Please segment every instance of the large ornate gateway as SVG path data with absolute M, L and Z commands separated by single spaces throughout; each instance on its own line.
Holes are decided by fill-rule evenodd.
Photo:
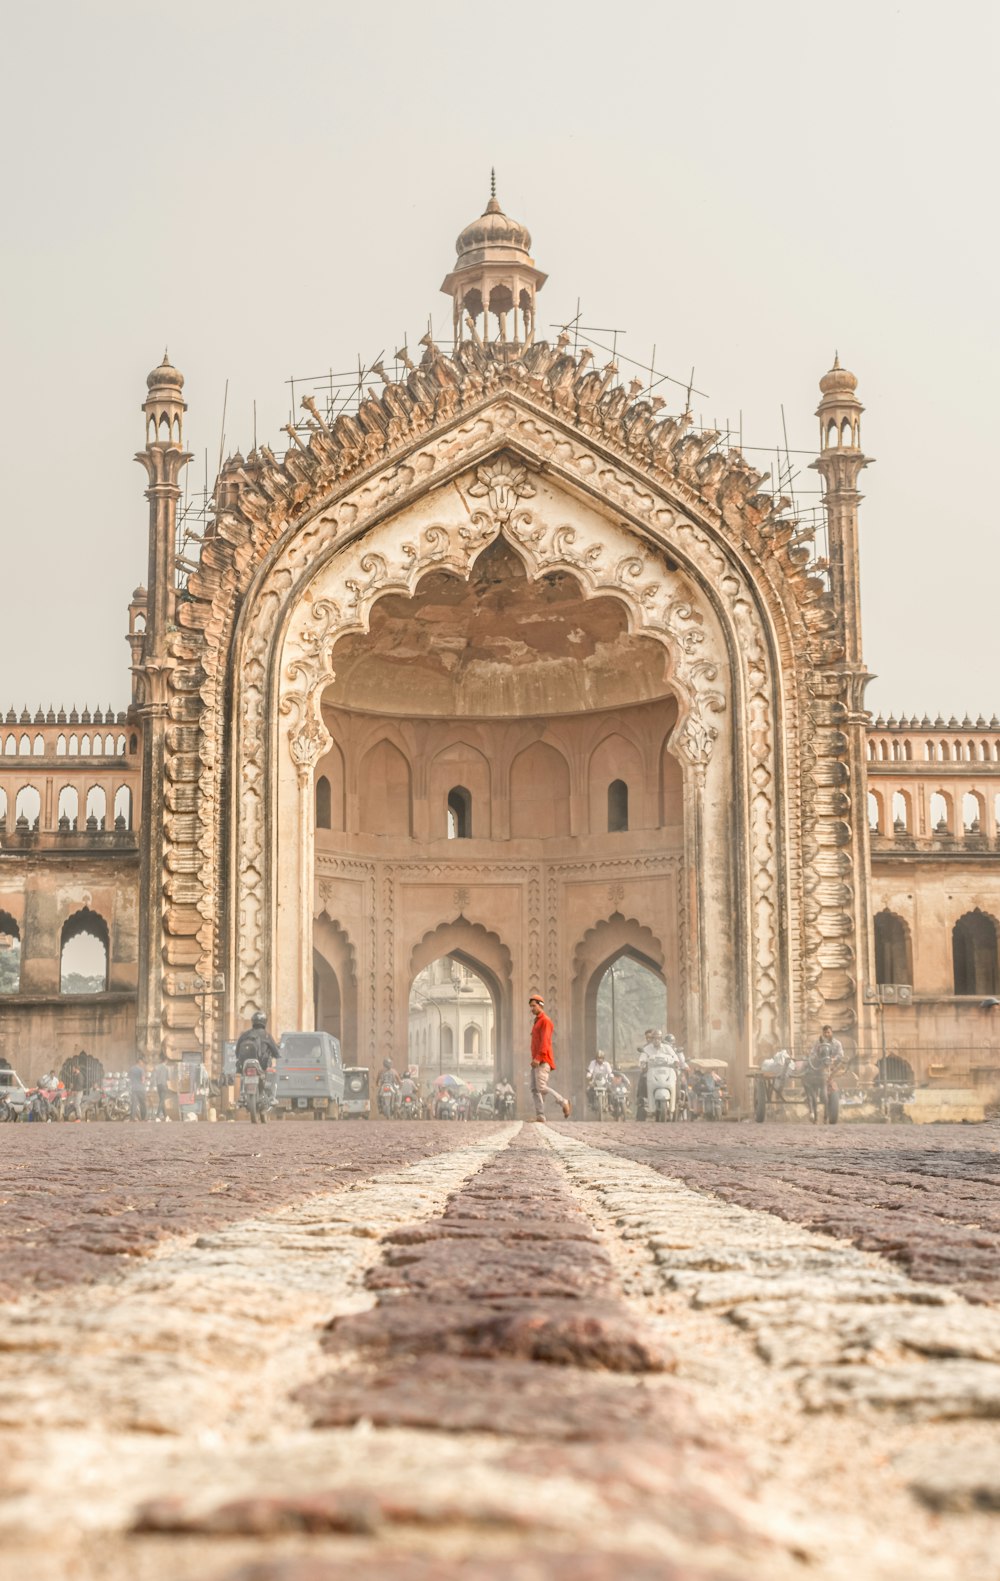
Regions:
M 934 1071 L 932 1046 L 964 1082 L 996 1082 L 996 1036 L 983 1014 L 997 985 L 999 731 L 967 720 L 951 762 L 951 727 L 912 720 L 868 725 L 858 583 L 858 478 L 865 466 L 855 377 L 837 364 L 821 379 L 820 423 L 827 557 L 738 451 L 586 351 L 536 340 L 536 295 L 544 284 L 525 231 L 493 199 L 463 234 L 443 289 L 454 301 L 454 346 L 448 354 L 427 337 L 419 365 L 397 352 L 396 378 L 379 363 L 355 410 L 335 415 L 308 397 L 281 459 L 265 446 L 224 464 L 198 560 L 177 577 L 177 514 L 185 452 L 183 380 L 167 360 L 149 376 L 144 450 L 150 508 L 149 580 L 129 606 L 134 688 L 127 730 L 139 825 L 139 927 L 105 926 L 116 1032 L 80 1013 L 49 1041 L 85 1035 L 104 1058 L 128 1058 L 125 1000 L 137 993 L 136 1040 L 147 1054 L 219 1049 L 259 1007 L 281 1028 L 329 1027 L 358 1061 L 405 1057 L 411 983 L 444 956 L 487 985 L 498 1071 L 522 1074 L 527 992 L 540 987 L 556 1020 L 561 1068 L 576 1093 L 596 1044 L 597 988 L 609 966 L 627 955 L 664 984 L 669 1024 L 690 1049 L 729 1059 L 739 1095 L 743 1068 L 784 1042 L 800 1046 L 828 1019 L 848 1044 L 870 1051 L 887 1031 L 921 1076 Z M 134 904 L 133 827 L 48 822 L 5 826 L 0 925 L 18 934 L 25 983 L 0 1011 L 0 1033 L 32 1025 L 36 1001 L 58 1019 L 50 984 L 62 912 L 87 919 L 107 890 L 125 920 Z M 56 715 L 44 727 L 45 807 L 61 809 Z M 85 798 L 88 765 L 72 765 Z
M 690 1046 L 744 1060 L 827 1019 L 853 1034 L 868 966 L 864 681 L 857 622 L 856 477 L 863 466 L 853 377 L 836 370 L 824 382 L 830 439 L 821 459 L 831 500 L 829 572 L 744 457 L 616 381 L 615 370 L 534 339 L 535 293 L 544 281 L 529 255 L 530 240 L 495 202 L 462 236 L 446 288 L 456 301 L 453 355 L 428 342 L 420 363 L 329 425 L 317 407 L 280 462 L 266 449 L 228 464 L 219 481 L 216 519 L 173 625 L 154 593 L 170 566 L 153 564 L 141 696 L 149 777 L 143 840 L 150 886 L 140 968 L 140 1038 L 147 1048 L 188 1045 L 203 1011 L 191 975 L 224 974 L 231 989 L 212 1042 L 264 1005 L 281 1026 L 309 1026 L 317 1012 L 368 1060 L 404 1048 L 407 998 L 414 971 L 444 952 L 473 964 L 494 993 L 500 1063 L 512 1069 L 528 989 L 542 985 L 576 1072 L 592 1052 L 595 987 L 608 963 L 627 951 L 664 977 L 672 1023 Z M 146 408 L 157 437 L 147 446 L 155 540 L 172 553 L 171 502 L 182 462 L 180 378 L 164 365 Z

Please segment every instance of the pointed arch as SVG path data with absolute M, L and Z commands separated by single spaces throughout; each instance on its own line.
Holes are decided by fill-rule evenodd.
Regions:
M 511 763 L 509 783 L 510 825 L 512 837 L 554 838 L 570 834 L 570 777 L 569 766 L 563 754 L 550 742 L 536 741 L 519 753 Z
M 381 836 L 402 835 L 409 836 L 412 832 L 412 779 L 410 762 L 401 749 L 387 737 L 383 737 L 364 755 L 359 770 L 359 829 L 361 833 Z

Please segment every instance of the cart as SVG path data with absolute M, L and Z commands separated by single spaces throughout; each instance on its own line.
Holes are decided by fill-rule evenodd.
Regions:
M 751 1086 L 751 1103 L 754 1119 L 758 1123 L 803 1108 L 813 1123 L 818 1123 L 820 1108 L 826 1124 L 836 1124 L 839 1118 L 840 1096 L 833 1068 L 809 1067 L 808 1060 L 791 1061 L 788 1065 L 768 1071 L 756 1067 L 746 1073 Z

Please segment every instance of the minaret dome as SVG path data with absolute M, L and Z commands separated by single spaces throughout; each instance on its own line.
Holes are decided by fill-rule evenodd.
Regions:
M 505 214 L 496 198 L 495 174 L 491 175 L 491 195 L 484 213 L 464 228 L 457 239 L 455 266 L 442 283 L 442 291 L 454 298 L 453 321 L 455 348 L 465 341 L 495 342 L 517 348 L 533 343 L 536 324 L 536 296 L 548 277 L 537 269 L 530 253 L 531 237 L 526 227 Z

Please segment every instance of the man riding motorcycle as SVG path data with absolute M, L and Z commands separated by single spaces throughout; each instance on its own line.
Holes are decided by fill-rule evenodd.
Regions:
M 599 1107 L 597 1093 L 597 1087 L 602 1086 L 609 1092 L 613 1073 L 612 1067 L 605 1054 L 599 1050 L 597 1056 L 591 1061 L 587 1071 L 587 1100 L 588 1106 L 592 1111 L 597 1112 Z
M 242 1075 L 244 1066 L 249 1059 L 255 1059 L 260 1067 L 262 1074 L 266 1073 L 272 1063 L 276 1063 L 279 1055 L 278 1047 L 267 1031 L 267 1018 L 263 1012 L 255 1012 L 251 1019 L 251 1027 L 242 1033 L 237 1042 L 235 1052 L 235 1069 Z
M 378 1110 L 387 1118 L 391 1118 L 398 1108 L 400 1079 L 394 1068 L 391 1058 L 387 1057 L 383 1059 L 378 1086 Z
M 516 1095 L 513 1087 L 508 1079 L 504 1078 L 496 1084 L 494 1092 L 494 1117 L 500 1119 L 513 1119 L 516 1101 Z
M 627 1111 L 628 1098 L 631 1087 L 631 1082 L 625 1073 L 615 1067 L 612 1072 L 609 1094 L 610 1107 L 612 1115 L 616 1118 L 620 1115 L 624 1116 Z

